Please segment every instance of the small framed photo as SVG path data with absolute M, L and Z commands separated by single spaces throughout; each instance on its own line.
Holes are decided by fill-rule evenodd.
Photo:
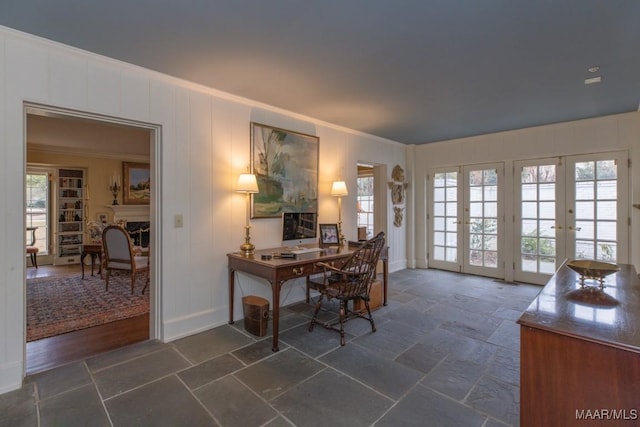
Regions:
M 100 212 L 96 214 L 97 219 L 99 223 L 106 225 L 108 221 L 108 213 L 104 212 Z
M 337 224 L 319 224 L 320 236 L 320 245 L 335 245 L 339 244 L 339 236 Z

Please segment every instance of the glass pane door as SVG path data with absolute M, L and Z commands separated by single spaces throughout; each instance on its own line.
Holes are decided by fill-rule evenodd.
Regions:
M 458 204 L 460 200 L 459 193 L 462 189 L 459 185 L 459 173 L 457 168 L 434 171 L 430 176 L 430 190 L 432 203 L 430 216 L 431 244 L 429 266 L 454 271 L 460 271 L 461 265 L 459 251 L 461 244 L 461 219 L 459 214 L 461 210 Z
M 564 181 L 558 159 L 545 159 L 541 160 L 519 162 L 515 164 L 517 192 L 515 229 L 517 238 L 514 276 L 516 280 L 531 283 L 544 284 L 555 271 L 558 264 L 557 258 L 558 248 L 562 254 L 564 245 L 561 241 L 559 249 L 558 237 L 563 238 L 563 220 L 558 220 L 558 214 L 564 212 L 562 190 Z
M 607 262 L 628 262 L 628 161 L 625 153 L 607 153 L 591 156 L 576 156 L 569 159 L 572 182 L 569 198 L 572 202 L 568 207 L 568 257 L 575 258 L 594 259 Z
M 495 165 L 473 166 L 465 167 L 464 171 L 465 181 L 465 206 L 464 210 L 465 232 L 465 257 L 463 267 L 463 272 L 494 277 L 504 277 L 504 269 L 500 238 L 503 225 L 503 220 L 499 182 L 503 174 L 503 164 Z

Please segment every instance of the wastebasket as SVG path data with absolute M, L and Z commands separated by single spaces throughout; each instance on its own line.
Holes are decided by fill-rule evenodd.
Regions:
M 256 296 L 250 295 L 242 298 L 243 303 L 244 323 L 245 329 L 252 334 L 258 336 L 265 336 L 267 332 L 269 313 L 269 303 L 266 299 Z

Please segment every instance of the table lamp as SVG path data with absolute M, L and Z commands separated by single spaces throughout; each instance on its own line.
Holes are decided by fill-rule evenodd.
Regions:
M 244 173 L 239 175 L 237 186 L 235 192 L 246 193 L 246 214 L 245 237 L 245 242 L 240 247 L 240 249 L 245 256 L 250 256 L 254 254 L 255 246 L 250 241 L 250 227 L 251 229 L 250 220 L 250 194 L 259 193 L 256 176 L 254 174 Z
M 333 181 L 331 191 L 331 196 L 338 197 L 338 226 L 339 242 L 340 246 L 344 245 L 346 240 L 342 232 L 341 205 L 341 200 L 342 196 L 347 196 L 348 192 L 345 181 Z

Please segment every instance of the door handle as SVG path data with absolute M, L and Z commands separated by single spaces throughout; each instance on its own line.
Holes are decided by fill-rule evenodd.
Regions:
M 569 226 L 569 228 L 568 226 L 569 230 L 581 231 L 581 227 L 577 227 Z
M 562 226 L 554 226 L 556 225 L 549 227 L 552 229 L 556 229 L 556 228 L 560 230 L 562 229 Z

